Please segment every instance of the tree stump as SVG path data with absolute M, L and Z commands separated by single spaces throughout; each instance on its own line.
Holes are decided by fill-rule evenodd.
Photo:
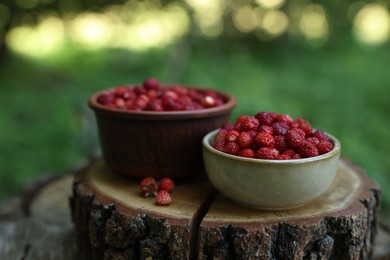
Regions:
M 340 161 L 335 180 L 327 192 L 318 199 L 300 208 L 280 211 L 263 211 L 241 207 L 217 192 L 208 181 L 202 181 L 177 184 L 173 193 L 173 203 L 169 206 L 159 206 L 154 204 L 154 200 L 150 198 L 143 198 L 139 192 L 138 181 L 127 177 L 111 174 L 101 159 L 75 175 L 71 200 L 72 216 L 76 226 L 78 243 L 85 258 L 100 259 L 344 259 L 368 259 L 372 256 L 377 229 L 379 215 L 380 187 L 350 163 L 345 161 Z

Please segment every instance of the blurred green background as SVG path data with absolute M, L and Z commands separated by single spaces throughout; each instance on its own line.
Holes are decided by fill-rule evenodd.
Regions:
M 314 127 L 323 129 L 339 138 L 342 144 L 342 155 L 365 169 L 366 173 L 380 184 L 383 190 L 383 210 L 390 213 L 390 185 L 388 152 L 390 152 L 390 107 L 389 103 L 390 61 L 390 24 L 389 1 L 377 1 L 239 0 L 191 0 L 181 1 L 147 0 L 117 0 L 113 1 L 95 0 L 0 0 L 0 200 L 20 192 L 23 186 L 43 175 L 60 175 L 99 152 L 94 116 L 86 104 L 87 98 L 95 91 L 111 86 L 142 82 L 145 78 L 154 77 L 163 82 L 174 82 L 205 86 L 229 92 L 237 97 L 238 104 L 231 119 L 241 114 L 253 114 L 260 111 L 273 111 L 307 119 Z

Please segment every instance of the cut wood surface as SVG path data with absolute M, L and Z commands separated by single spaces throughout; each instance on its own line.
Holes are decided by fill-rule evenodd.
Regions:
M 81 170 L 77 170 L 76 179 L 72 174 L 32 184 L 29 189 L 20 196 L 4 201 L 0 204 L 0 259 L 85 259 L 89 258 L 102 259 L 184 259 L 188 258 L 209 259 L 367 259 L 374 249 L 373 259 L 390 259 L 390 241 L 389 228 L 381 224 L 377 230 L 379 189 L 377 185 L 349 163 L 341 161 L 335 182 L 324 196 L 304 207 L 292 210 L 274 212 L 254 210 L 238 206 L 215 191 L 208 182 L 186 183 L 179 183 L 172 194 L 174 201 L 169 207 L 156 206 L 151 198 L 144 198 L 139 194 L 137 181 L 119 176 L 107 174 L 104 164 L 100 161 L 95 161 Z M 69 206 L 69 197 L 73 208 L 73 215 Z M 72 214 L 76 225 L 72 223 Z
M 109 173 L 103 162 L 99 161 L 78 175 L 75 180 L 72 203 L 73 207 L 73 216 L 78 232 L 80 245 L 85 249 L 84 256 L 93 258 L 132 257 L 141 259 L 152 258 L 186 259 L 191 258 L 212 259 L 369 259 L 373 252 L 373 245 L 377 232 L 380 196 L 379 186 L 350 164 L 344 161 L 340 162 L 335 180 L 327 192 L 317 200 L 297 209 L 278 211 L 263 211 L 241 207 L 215 191 L 208 182 L 188 183 L 177 184 L 173 194 L 174 200 L 173 204 L 167 207 L 156 206 L 152 200 L 144 199 L 140 194 L 137 181 Z

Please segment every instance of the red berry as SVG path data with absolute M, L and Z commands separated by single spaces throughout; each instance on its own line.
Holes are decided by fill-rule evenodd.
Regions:
M 97 101 L 98 102 L 103 105 L 107 105 L 112 103 L 114 100 L 114 95 L 111 93 L 107 91 L 104 92 L 98 96 Z
M 226 135 L 226 141 L 228 142 L 232 142 L 236 141 L 237 137 L 239 136 L 239 132 L 235 130 L 230 130 Z
M 305 133 L 306 134 L 308 135 L 312 133 L 312 127 L 309 122 L 301 118 L 297 118 L 292 122 L 291 127 L 294 128 L 298 128 L 302 129 Z
M 229 144 L 228 142 L 224 148 L 223 152 L 234 155 L 237 155 L 240 149 L 239 148 L 238 144 L 237 144 L 234 142 L 229 142 Z
M 151 177 L 146 177 L 140 182 L 139 186 L 141 190 L 141 191 L 145 197 L 154 196 L 157 194 L 158 187 L 157 183 L 155 179 Z
M 259 132 L 265 132 L 269 134 L 273 135 L 273 127 L 272 127 L 268 125 L 261 125 L 258 129 Z
M 124 99 L 120 98 L 116 98 L 114 102 L 115 107 L 120 109 L 124 109 L 125 107 L 125 103 Z
M 166 177 L 162 179 L 161 179 L 159 183 L 159 190 L 164 190 L 170 192 L 173 190 L 174 186 L 174 181 L 170 178 Z
M 246 132 L 241 132 L 237 138 L 237 141 L 238 145 L 242 148 L 246 148 L 250 146 L 253 142 L 253 139 L 251 135 L 250 134 Z
M 250 158 L 254 158 L 255 157 L 255 153 L 252 149 L 248 148 L 246 148 L 244 149 L 240 151 L 239 151 L 238 155 L 242 157 Z
M 285 114 L 280 114 L 276 116 L 275 120 L 276 122 L 280 122 L 288 124 L 290 124 L 294 121 L 293 120 L 289 115 Z
M 299 129 L 291 129 L 286 132 L 285 137 L 288 145 L 293 148 L 298 147 L 304 140 L 304 134 L 302 137 L 302 133 L 303 131 Z
M 247 131 L 256 130 L 258 128 L 259 124 L 259 120 L 256 118 L 252 116 L 248 116 L 250 117 L 243 118 L 241 122 L 241 128 L 240 126 L 241 131 Z
M 226 136 L 228 132 L 228 130 L 224 129 L 220 129 L 216 135 L 215 138 L 215 142 L 221 141 L 225 141 L 226 140 Z
M 172 198 L 168 191 L 164 190 L 160 190 L 155 198 L 156 204 L 161 205 L 168 205 L 172 202 Z
M 324 154 L 331 151 L 334 147 L 333 143 L 332 143 L 329 141 L 323 140 L 318 143 L 317 147 L 319 154 Z
M 225 145 L 226 145 L 225 141 L 216 141 L 213 146 L 214 148 L 220 151 L 224 151 Z
M 301 142 L 299 146 L 298 147 L 298 152 L 301 157 L 306 158 L 311 157 L 318 156 L 318 150 L 315 145 L 305 140 L 306 141 Z
M 329 139 L 328 135 L 321 130 L 317 130 L 311 134 L 312 137 L 316 137 L 319 141 L 323 141 L 324 140 L 329 141 Z
M 153 89 L 156 90 L 160 88 L 160 84 L 158 80 L 153 78 L 149 78 L 144 81 L 143 85 L 145 88 L 145 89 L 149 90 Z
M 316 146 L 318 145 L 320 141 L 319 142 L 318 138 L 314 137 L 308 137 L 306 140 Z
M 262 112 L 258 113 L 254 116 L 259 120 L 259 124 L 262 125 L 269 125 L 271 126 L 273 122 L 274 118 L 273 114 L 268 112 Z
M 142 94 L 140 96 L 139 95 L 135 101 L 134 106 L 134 107 L 140 109 L 140 110 L 144 110 L 149 102 L 150 101 L 148 97 L 146 95 Z
M 291 157 L 292 158 L 295 153 L 296 152 L 292 149 L 288 149 L 284 151 L 283 154 L 285 154 Z
M 289 155 L 285 154 L 279 154 L 276 158 L 276 160 L 290 160 L 291 158 Z
M 270 134 L 265 132 L 259 132 L 256 136 L 255 140 L 256 144 L 260 147 L 273 147 L 275 143 L 274 137 Z
M 164 110 L 169 111 L 177 111 L 184 110 L 184 106 L 176 99 L 169 95 L 162 97 L 162 105 L 164 109 Z
M 127 91 L 127 88 L 122 86 L 118 87 L 116 87 L 114 91 L 114 92 L 117 97 L 122 97 L 122 99 Z
M 180 86 L 173 86 L 171 89 L 179 95 L 181 96 L 185 96 L 189 97 L 188 94 L 189 94 L 189 90 L 187 88 Z
M 217 105 L 215 98 L 210 96 L 206 96 L 202 98 L 201 104 L 206 108 L 213 107 Z
M 277 122 L 272 124 L 273 131 L 275 135 L 285 135 L 288 130 L 289 130 L 289 125 L 288 127 L 287 123 L 281 122 Z
M 237 117 L 235 123 L 242 123 L 243 120 L 249 117 L 250 116 L 244 115 L 240 115 L 242 116 Z
M 163 106 L 162 108 L 161 100 L 153 100 L 149 101 L 144 110 L 147 111 L 164 111 Z
M 256 131 L 250 131 L 246 132 L 253 138 L 251 139 L 255 139 L 258 132 Z
M 280 135 L 278 135 L 274 137 L 275 142 L 274 147 L 276 149 L 280 151 L 278 152 L 284 152 L 288 147 L 285 137 L 286 136 Z
M 260 159 L 269 159 L 271 160 L 276 159 L 279 154 L 279 151 L 274 148 L 264 147 L 263 147 L 259 149 L 256 154 L 256 157 Z
M 142 86 L 136 86 L 138 87 L 134 87 L 134 92 L 137 96 L 138 95 L 146 94 L 147 90 Z
M 302 158 L 300 154 L 296 153 L 292 155 L 291 158 L 292 159 L 301 159 Z
M 146 95 L 150 100 L 154 100 L 157 99 L 157 98 L 159 94 L 157 91 L 152 89 L 153 90 L 148 90 L 146 94 Z

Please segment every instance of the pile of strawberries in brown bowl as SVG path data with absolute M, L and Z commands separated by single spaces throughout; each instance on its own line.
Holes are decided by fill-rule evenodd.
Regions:
M 93 94 L 89 99 L 89 105 L 95 113 L 97 123 L 100 142 L 104 160 L 113 172 L 134 177 L 152 177 L 159 178 L 168 177 L 178 179 L 184 179 L 205 177 L 201 148 L 202 138 L 209 132 L 219 127 L 229 120 L 230 114 L 236 103 L 235 98 L 228 94 L 218 91 L 199 87 L 175 84 L 161 84 L 157 79 L 148 79 L 139 85 L 119 86 L 103 90 Z

